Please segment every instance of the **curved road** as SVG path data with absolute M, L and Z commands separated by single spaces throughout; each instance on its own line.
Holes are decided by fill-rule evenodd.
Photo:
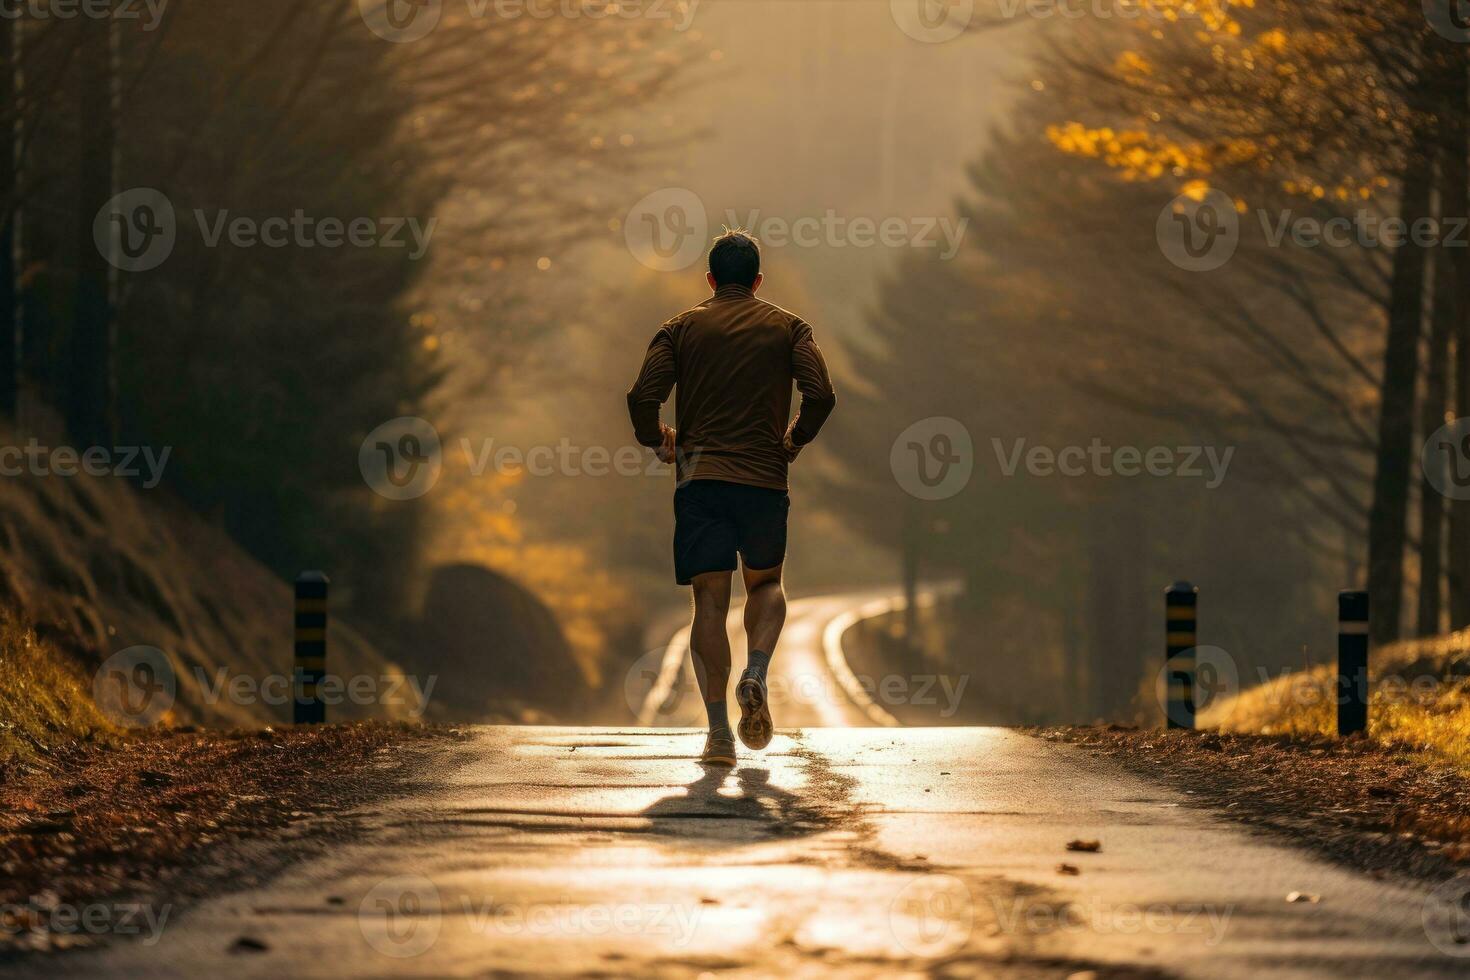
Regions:
M 841 634 L 855 622 L 896 608 L 900 600 L 894 589 L 877 589 L 790 600 L 785 628 L 772 661 L 768 680 L 773 717 L 777 727 L 894 727 L 900 723 L 876 701 L 847 665 L 841 649 Z M 646 696 L 638 715 L 639 725 L 696 726 L 704 724 L 689 648 L 689 626 L 683 627 L 665 647 L 658 679 Z M 728 623 L 732 656 L 732 683 L 743 667 L 746 652 L 742 603 L 731 610 Z
M 643 700 L 648 722 L 690 728 L 473 727 L 452 738 L 402 746 L 380 762 L 401 777 L 396 793 L 312 818 L 258 845 L 292 855 L 284 872 L 171 904 L 161 934 L 6 966 L 15 977 L 276 978 L 542 976 L 773 976 L 884 978 L 896 975 L 1137 978 L 1464 977 L 1466 963 L 1444 929 L 1427 919 L 1430 883 L 1373 878 L 1256 831 L 1098 756 L 1002 728 L 878 728 L 886 714 L 861 695 L 832 649 L 846 623 L 880 609 L 888 595 L 876 592 L 794 600 L 772 675 L 778 733 L 767 751 L 743 754 L 734 770 L 696 764 L 703 727 L 683 634 L 662 651 L 655 694 Z M 1101 841 L 1098 853 L 1072 853 L 1065 845 L 1074 838 Z M 1289 902 L 1291 892 L 1321 896 L 1321 902 Z

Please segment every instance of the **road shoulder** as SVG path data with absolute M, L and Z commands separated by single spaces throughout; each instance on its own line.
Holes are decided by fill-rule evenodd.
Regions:
M 229 732 L 186 730 L 140 734 L 113 745 L 78 745 L 21 773 L 12 771 L 0 789 L 0 963 L 146 935 L 163 928 L 194 901 L 226 891 L 260 885 L 291 864 L 356 837 L 358 809 L 400 790 L 419 757 L 450 736 L 444 731 L 408 725 L 361 724 Z
M 1282 836 L 1344 866 L 1375 875 L 1394 874 L 1417 880 L 1440 881 L 1470 867 L 1470 778 L 1452 766 L 1427 764 L 1420 753 L 1367 740 L 1304 736 L 1274 736 L 1100 726 L 1043 728 L 1030 731 L 1050 741 L 1075 745 L 1130 772 L 1183 792 L 1192 806 L 1208 808 L 1233 821 Z

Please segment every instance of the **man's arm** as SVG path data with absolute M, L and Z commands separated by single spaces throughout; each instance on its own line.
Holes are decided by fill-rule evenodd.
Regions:
M 816 436 L 835 406 L 836 399 L 823 356 L 814 341 L 812 328 L 804 322 L 797 322 L 793 332 L 792 361 L 792 374 L 801 397 L 797 415 L 789 429 L 787 438 L 791 444 L 787 451 L 793 453 L 811 442 Z
M 637 440 L 641 445 L 652 448 L 659 448 L 665 444 L 665 428 L 659 421 L 660 408 L 674 387 L 676 375 L 673 338 L 669 325 L 665 324 L 656 334 L 648 347 L 643 364 L 637 379 L 627 395 L 628 410 Z

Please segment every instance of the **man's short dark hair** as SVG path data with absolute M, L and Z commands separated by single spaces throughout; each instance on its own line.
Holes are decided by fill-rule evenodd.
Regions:
M 752 287 L 760 271 L 760 252 L 758 240 L 743 229 L 727 229 L 715 239 L 709 253 L 709 270 L 714 276 L 717 286 L 731 284 Z

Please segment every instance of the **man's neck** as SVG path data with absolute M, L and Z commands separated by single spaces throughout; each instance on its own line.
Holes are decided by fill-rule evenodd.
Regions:
M 713 296 L 718 299 L 751 298 L 755 292 L 748 286 L 731 283 L 727 283 L 718 286 L 715 290 Z

